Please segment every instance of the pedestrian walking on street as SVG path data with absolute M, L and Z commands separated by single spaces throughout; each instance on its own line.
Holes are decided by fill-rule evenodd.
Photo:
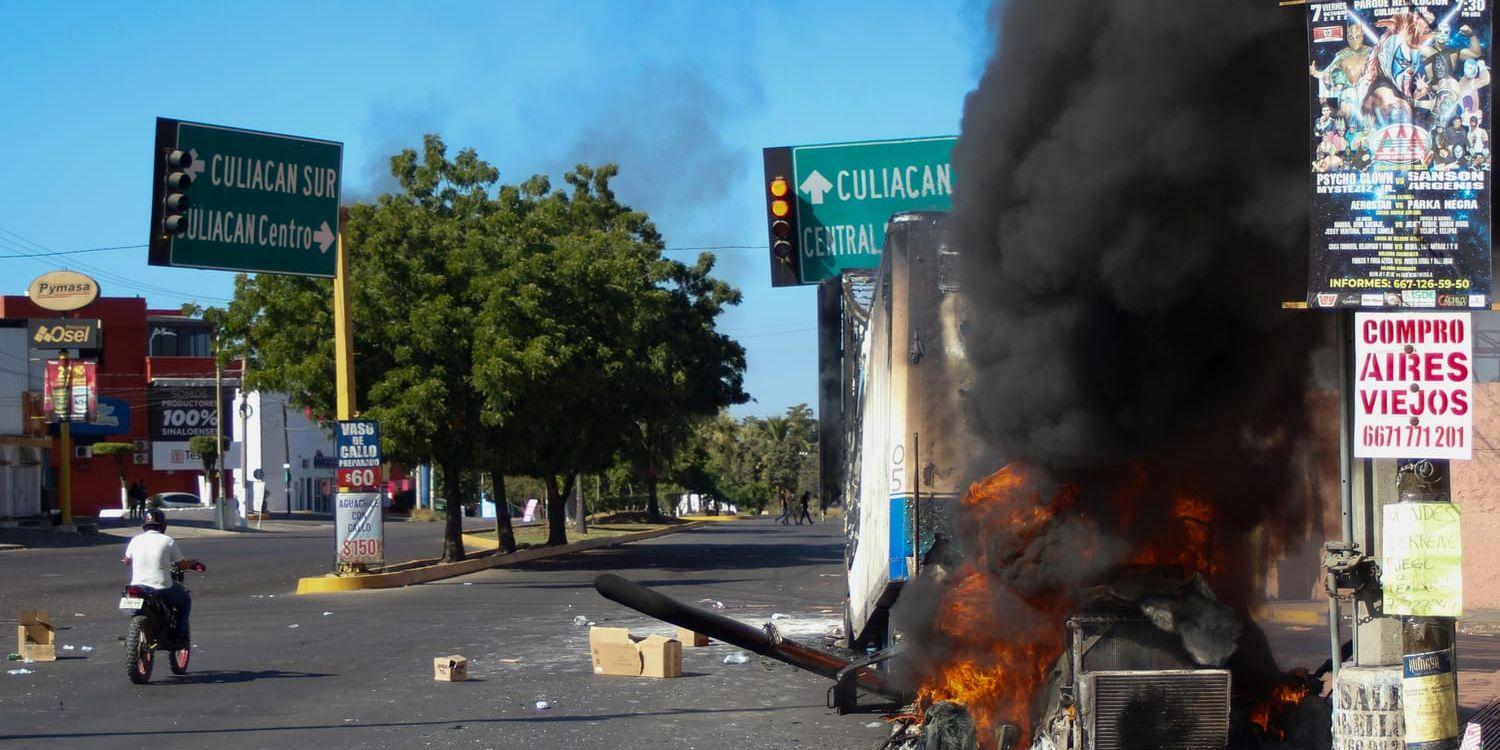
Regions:
M 797 525 L 802 525 L 804 520 L 811 526 L 814 522 L 809 512 L 810 496 L 810 491 L 804 491 L 800 498 L 800 509 L 801 513 L 797 520 Z
M 127 496 L 129 512 L 128 515 L 130 519 L 137 519 L 141 517 L 144 510 L 146 495 L 145 489 L 143 483 L 139 480 L 131 484 L 127 490 Z
M 790 525 L 791 507 L 789 500 L 784 493 L 780 496 L 781 508 L 781 512 L 776 520 L 783 525 Z

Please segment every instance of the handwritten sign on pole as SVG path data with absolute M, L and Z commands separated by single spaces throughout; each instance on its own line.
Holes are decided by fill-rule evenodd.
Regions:
M 1462 587 L 1460 508 L 1452 503 L 1404 503 L 1391 504 L 1384 507 L 1382 578 L 1385 614 L 1456 618 L 1462 614 Z

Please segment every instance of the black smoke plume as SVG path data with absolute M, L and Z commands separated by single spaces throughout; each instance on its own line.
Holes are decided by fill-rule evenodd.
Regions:
M 966 258 L 965 290 L 974 311 L 967 345 L 975 376 L 969 394 L 973 430 L 991 451 L 977 477 L 1012 462 L 1029 467 L 1043 503 L 1061 486 L 1076 488 L 1067 507 L 1035 534 L 998 533 L 979 516 L 958 523 L 972 568 L 995 591 L 987 620 L 1016 623 L 1038 614 L 1032 605 L 1095 583 L 1173 525 L 1181 525 L 1179 499 L 1185 492 L 1211 505 L 1215 557 L 1235 562 L 1212 580 L 1219 597 L 1237 605 L 1252 599 L 1269 539 L 1284 538 L 1305 516 L 1310 491 L 1303 470 L 1309 356 L 1322 342 L 1323 326 L 1312 311 L 1282 311 L 1281 302 L 1306 296 L 1309 191 L 1304 10 L 1248 0 L 1011 0 L 996 7 L 999 41 L 977 89 L 968 96 L 955 160 L 955 238 Z M 943 636 L 943 585 L 910 586 L 897 606 L 896 623 L 911 636 L 916 677 L 972 647 Z

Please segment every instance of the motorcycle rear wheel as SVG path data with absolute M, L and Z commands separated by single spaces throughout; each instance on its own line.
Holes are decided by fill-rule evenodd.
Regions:
M 147 619 L 144 615 L 136 615 L 130 619 L 124 650 L 128 676 L 132 684 L 145 684 L 149 682 L 153 668 L 154 654 L 144 629 Z

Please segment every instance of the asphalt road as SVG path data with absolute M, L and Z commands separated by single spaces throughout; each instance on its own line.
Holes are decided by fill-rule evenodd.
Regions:
M 842 537 L 837 524 L 789 528 L 751 519 L 703 528 L 631 545 L 404 589 L 292 597 L 281 574 L 263 576 L 261 589 L 217 582 L 257 576 L 232 570 L 276 552 L 257 544 L 293 536 L 200 540 L 218 563 L 195 586 L 193 675 L 175 679 L 163 668 L 147 687 L 128 684 L 118 642 L 126 620 L 111 610 L 116 590 L 93 591 L 80 617 L 65 616 L 59 644 L 93 645 L 93 652 L 62 651 L 63 661 L 31 665 L 31 675 L 0 675 L 0 744 L 8 748 L 322 748 L 724 748 L 731 742 L 757 748 L 870 748 L 886 734 L 871 715 L 838 716 L 825 707 L 826 680 L 759 657 L 742 666 L 722 663 L 733 648 L 719 644 L 685 651 L 684 678 L 664 680 L 593 675 L 587 651 L 587 628 L 573 624 L 576 616 L 642 633 L 671 630 L 599 597 L 590 584 L 598 572 L 617 572 L 686 600 L 712 599 L 725 603 L 725 614 L 759 624 L 779 612 L 778 625 L 789 635 L 823 645 L 826 632 L 840 621 Z M 25 553 L 31 577 L 38 561 L 72 571 L 71 554 L 97 558 L 94 566 L 112 564 L 117 548 Z M 432 658 L 456 653 L 470 658 L 471 682 L 443 684 L 432 679 Z M 14 606 L 15 554 L 0 557 L 0 606 Z
M 104 534 L 81 536 L 29 530 L 0 530 L 0 542 L 24 544 L 28 549 L 0 553 L 0 626 L 20 610 L 45 610 L 66 626 L 77 612 L 89 617 L 114 616 L 119 591 L 130 575 L 120 561 L 126 542 L 138 531 L 133 524 L 106 526 Z M 293 592 L 298 578 L 329 571 L 334 553 L 334 529 L 331 517 L 307 517 L 294 520 L 277 519 L 265 522 L 261 531 L 227 532 L 213 531 L 207 510 L 170 511 L 168 533 L 175 537 L 186 555 L 203 560 L 209 568 L 207 575 L 189 574 L 188 584 L 196 597 L 209 599 L 254 594 L 279 595 Z M 443 524 L 387 521 L 385 528 L 387 556 L 390 562 L 441 556 Z M 491 522 L 467 518 L 469 527 L 487 527 Z
M 29 665 L 32 675 L 0 675 L 0 747 L 19 748 L 345 748 L 473 747 L 478 748 L 872 748 L 886 735 L 875 714 L 839 716 L 824 707 L 829 681 L 753 655 L 748 665 L 723 664 L 733 648 L 720 644 L 685 651 L 684 678 L 667 680 L 597 676 L 590 671 L 586 628 L 573 618 L 650 633 L 672 629 L 599 597 L 590 584 L 600 572 L 616 572 L 687 601 L 720 601 L 727 615 L 757 624 L 773 618 L 790 637 L 826 647 L 842 601 L 840 524 L 788 528 L 753 519 L 706 527 L 644 542 L 403 589 L 308 596 L 290 596 L 297 575 L 324 569 L 331 543 L 325 521 L 295 521 L 276 533 L 189 537 L 183 546 L 212 565 L 209 574 L 195 578 L 193 675 L 173 678 L 162 665 L 147 687 L 128 684 L 118 642 L 126 621 L 114 608 L 120 577 L 120 540 L 93 539 L 91 547 L 0 553 L 0 615 L 38 606 L 49 608 L 61 626 L 59 662 Z M 1469 634 L 1460 638 L 1467 703 L 1497 695 L 1500 637 Z M 1304 626 L 1269 626 L 1267 632 L 1282 668 L 1317 665 L 1326 655 L 1326 630 Z M 441 529 L 435 524 L 391 524 L 387 529 L 393 557 L 430 555 Z M 441 684 L 432 680 L 432 658 L 455 653 L 470 658 L 471 681 Z

